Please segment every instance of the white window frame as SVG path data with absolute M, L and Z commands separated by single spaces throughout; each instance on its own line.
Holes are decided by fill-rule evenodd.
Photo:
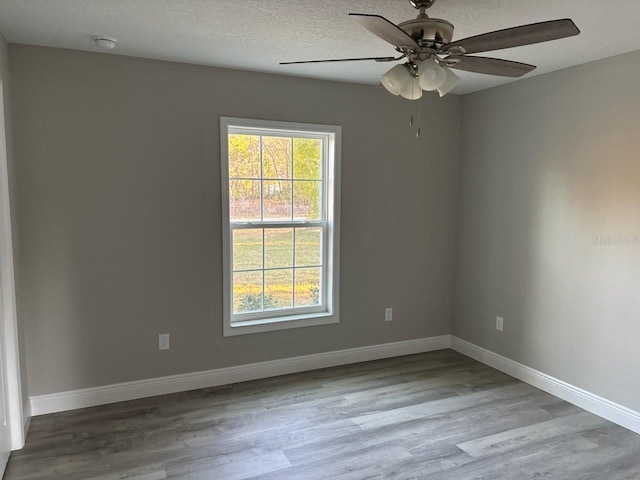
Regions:
M 231 336 L 302 327 L 339 323 L 339 309 L 340 181 L 341 145 L 341 126 L 261 120 L 231 117 L 220 117 L 221 178 L 222 191 L 223 308 L 223 336 Z M 237 222 L 232 225 L 230 221 L 229 185 L 228 136 L 230 131 L 245 131 L 249 134 L 270 136 L 323 137 L 323 194 L 325 218 L 315 222 L 286 221 L 282 222 Z M 322 305 L 311 307 L 285 309 L 272 312 L 262 312 L 233 315 L 233 266 L 232 237 L 234 229 L 255 228 L 262 225 L 272 228 L 291 228 L 297 226 L 314 226 L 323 227 L 323 248 Z

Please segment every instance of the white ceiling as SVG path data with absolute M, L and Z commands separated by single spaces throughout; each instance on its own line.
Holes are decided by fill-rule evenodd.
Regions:
M 414 18 L 417 13 L 406 0 L 114 0 L 0 0 L 0 30 L 9 42 L 92 51 L 98 51 L 91 38 L 95 35 L 115 37 L 119 42 L 115 54 L 300 76 L 375 84 L 390 64 L 362 62 L 297 66 L 279 66 L 277 62 L 332 58 L 394 55 L 392 47 L 366 31 L 347 16 L 348 12 L 380 14 L 395 23 Z M 538 69 L 527 76 L 535 75 L 639 49 L 640 41 L 637 24 L 640 17 L 640 0 L 439 0 L 428 12 L 430 16 L 447 19 L 456 26 L 454 40 L 490 31 L 528 23 L 568 17 L 573 19 L 583 33 L 579 36 L 547 43 L 496 52 L 487 55 L 539 65 Z M 512 81 L 504 78 L 461 72 L 462 80 L 454 92 L 464 94 Z

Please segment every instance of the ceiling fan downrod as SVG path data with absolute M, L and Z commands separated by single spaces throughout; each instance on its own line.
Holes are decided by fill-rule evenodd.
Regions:
M 410 4 L 415 8 L 421 10 L 421 14 L 425 12 L 422 10 L 425 10 L 431 7 L 436 1 L 437 0 L 409 0 Z
M 422 17 L 427 17 L 426 12 L 426 10 L 430 8 L 434 4 L 436 0 L 409 0 L 410 3 L 415 9 L 419 10 L 420 14 L 419 18 Z

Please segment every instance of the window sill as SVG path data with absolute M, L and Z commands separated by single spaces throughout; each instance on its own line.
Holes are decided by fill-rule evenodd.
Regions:
M 224 337 L 272 331 L 331 324 L 339 323 L 339 316 L 335 313 L 323 313 L 296 315 L 284 317 L 253 320 L 240 322 L 236 322 L 230 325 L 226 321 L 224 327 Z

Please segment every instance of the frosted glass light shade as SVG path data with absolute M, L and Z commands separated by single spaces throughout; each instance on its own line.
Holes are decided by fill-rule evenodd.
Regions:
M 426 91 L 434 91 L 443 85 L 447 78 L 446 71 L 436 62 L 432 59 L 426 59 L 419 64 L 418 71 L 419 83 L 421 88 Z
M 421 98 L 423 93 L 419 83 L 419 79 L 415 77 L 411 77 L 410 80 L 400 93 L 401 96 L 409 100 L 417 100 Z
M 410 83 L 412 78 L 405 65 L 400 64 L 393 67 L 388 71 L 382 75 L 381 80 L 382 85 L 391 93 L 394 95 L 399 95 L 404 88 Z
M 448 93 L 456 86 L 460 79 L 451 69 L 445 67 L 444 69 L 446 73 L 446 79 L 444 83 L 437 89 L 441 98 Z

